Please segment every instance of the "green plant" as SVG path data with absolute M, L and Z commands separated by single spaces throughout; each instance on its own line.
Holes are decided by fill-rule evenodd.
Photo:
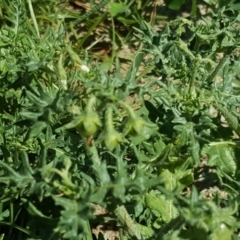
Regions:
M 1 9 L 0 50 L 0 74 L 1 80 L 0 103 L 0 190 L 0 231 L 2 239 L 93 239 L 91 228 L 97 223 L 112 222 L 116 225 L 121 239 L 237 239 L 239 226 L 239 165 L 237 161 L 239 154 L 238 138 L 239 134 L 239 81 L 239 14 L 237 9 L 229 16 L 229 9 L 221 8 L 211 15 L 211 19 L 205 18 L 197 23 L 182 17 L 168 23 L 157 34 L 149 23 L 141 19 L 139 8 L 140 0 L 131 10 L 135 20 L 134 34 L 131 38 L 141 42 L 127 73 L 122 74 L 120 58 L 112 56 L 114 72 L 103 71 L 99 62 L 94 65 L 94 57 L 89 55 L 69 34 L 68 18 L 76 18 L 75 13 L 59 7 L 56 0 L 46 3 L 19 0 L 11 1 L 5 0 Z M 128 14 L 125 3 L 110 3 L 109 10 L 112 20 L 124 21 L 120 14 Z M 102 206 L 109 212 L 107 216 L 96 216 L 94 206 Z M 209 200 L 202 191 L 213 186 L 218 189 Z M 140 104 L 136 108 L 127 102 L 133 97 Z M 49 12 L 50 5 L 56 10 L 52 16 Z M 58 17 L 63 10 L 67 17 Z M 81 17 L 75 21 L 82 21 Z

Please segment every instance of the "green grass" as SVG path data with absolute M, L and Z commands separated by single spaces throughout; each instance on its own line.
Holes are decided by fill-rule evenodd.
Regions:
M 236 1 L 165 1 L 165 5 L 155 5 L 155 1 L 102 1 L 100 5 L 90 0 L 90 10 L 87 14 L 72 1 L 45 1 L 3 0 L 0 9 L 0 187 L 0 239 L 82 239 L 87 240 L 104 239 L 105 231 L 97 237 L 91 232 L 99 225 L 111 226 L 120 239 L 163 239 L 224 240 L 239 239 L 240 220 L 239 216 L 240 164 L 239 138 L 240 134 L 239 119 L 240 74 L 239 45 L 240 41 L 239 28 L 240 4 Z M 96 214 L 96 206 L 104 208 L 105 214 Z M 201 13 L 197 7 L 205 7 L 212 11 Z

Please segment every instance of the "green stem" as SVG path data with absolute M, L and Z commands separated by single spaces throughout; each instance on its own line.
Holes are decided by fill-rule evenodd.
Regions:
M 73 49 L 69 46 L 67 46 L 66 49 L 70 56 L 70 57 L 74 63 L 75 65 L 76 63 L 81 65 L 82 63 L 82 61 L 79 57 L 77 53 L 73 51 Z
M 92 161 L 93 165 L 95 165 L 100 166 L 101 164 L 101 160 L 100 160 L 96 146 L 94 142 L 94 140 L 92 140 L 91 146 L 89 146 L 86 144 L 87 153 L 89 157 Z
M 113 62 L 116 55 L 116 50 L 117 46 L 116 41 L 116 35 L 115 28 L 114 19 L 113 17 L 111 18 L 112 22 L 112 52 L 111 61 Z
M 214 108 L 216 108 L 224 117 L 227 121 L 229 125 L 229 127 L 231 127 L 239 136 L 240 134 L 240 128 L 239 123 L 237 117 L 232 114 L 229 110 L 230 109 L 226 109 L 225 107 L 218 103 L 213 103 Z
M 30 167 L 29 158 L 26 152 L 27 151 L 21 151 L 21 158 L 22 162 L 25 172 L 28 176 L 30 176 L 34 174 L 34 172 L 31 166 Z
M 15 177 L 13 178 L 17 179 L 21 178 L 21 175 L 17 172 L 15 172 L 13 168 L 12 168 L 7 164 L 1 161 L 0 162 L 0 167 L 2 167 L 1 170 L 2 168 L 7 170 L 11 175 L 11 177 Z
M 217 66 L 206 80 L 207 83 L 213 82 L 220 69 L 222 68 L 228 59 L 235 48 L 230 48 L 225 54 L 224 56 L 218 64 Z
M 196 0 L 192 0 L 191 13 L 191 18 L 196 19 L 197 7 L 197 5 Z
M 93 24 L 88 30 L 86 34 L 84 34 L 84 35 L 79 41 L 77 44 L 77 45 L 76 49 L 79 50 L 87 39 L 88 39 L 91 34 L 102 21 L 105 17 L 106 15 L 104 14 L 102 15 L 95 20 Z M 78 40 L 78 37 L 77 38 Z
M 81 22 L 92 15 L 93 14 L 98 11 L 110 2 L 112 0 L 104 0 L 101 2 L 93 8 L 88 12 L 78 18 L 75 22 L 75 24 L 77 24 Z
M 190 81 L 188 93 L 191 94 L 192 92 L 193 87 L 195 80 L 197 71 L 200 64 L 200 58 L 198 57 L 196 57 L 194 61 L 194 66 Z
M 83 227 L 83 231 L 84 229 L 85 236 L 84 240 L 93 240 L 92 235 L 91 227 L 90 226 L 89 221 L 85 221 Z
M 79 38 L 79 37 L 75 29 L 74 30 L 74 26 L 73 22 L 70 22 L 70 26 L 69 24 L 70 30 L 73 34 L 73 35 L 77 41 Z
M 33 21 L 34 26 L 37 33 L 37 36 L 40 37 L 38 26 L 34 12 L 32 5 L 32 4 L 31 0 L 28 0 L 29 9 L 31 17 Z
M 41 168 L 45 166 L 46 166 L 47 162 L 46 164 L 47 156 L 47 148 L 44 144 L 40 138 L 38 140 L 40 147 L 40 152 L 39 167 Z
M 107 132 L 108 131 L 113 131 L 114 128 L 113 127 L 112 113 L 112 109 L 110 106 L 107 108 L 106 115 L 105 124 Z
M 123 106 L 122 107 L 126 109 L 131 119 L 133 119 L 133 120 L 137 118 L 136 114 L 132 108 L 122 101 L 120 101 L 119 104 Z

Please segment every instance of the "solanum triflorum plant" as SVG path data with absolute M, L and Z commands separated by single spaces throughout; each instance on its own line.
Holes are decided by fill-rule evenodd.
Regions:
M 77 41 L 79 27 L 68 23 L 71 18 L 78 20 L 79 15 L 62 8 L 58 1 L 28 1 L 18 0 L 10 1 L 4 0 L 1 11 L 0 48 L 0 75 L 1 79 L 0 108 L 0 186 L 1 192 L 0 229 L 1 239 L 93 239 L 92 228 L 98 224 L 110 223 L 116 226 L 121 239 L 191 239 L 226 239 L 237 238 L 239 226 L 239 165 L 237 161 L 239 154 L 239 57 L 239 14 L 237 8 L 230 11 L 229 7 L 219 9 L 208 18 L 202 18 L 197 21 L 181 18 L 171 21 L 158 33 L 154 32 L 152 26 L 141 19 L 139 8 L 141 1 L 126 8 L 123 3 L 112 3 L 109 8 L 115 45 L 118 41 L 115 29 L 116 19 L 126 24 L 135 23 L 135 37 L 141 37 L 141 44 L 126 75 L 120 71 L 120 59 L 112 55 L 114 71 L 105 73 L 98 62 L 94 64 L 86 49 L 80 49 L 83 44 L 82 40 Z M 137 109 L 128 103 L 133 96 L 139 103 Z M 100 216 L 95 211 L 100 205 L 108 215 Z M 96 25 L 89 26 L 88 35 Z M 106 15 L 96 18 L 95 24 Z M 67 32 L 69 24 L 72 32 Z M 133 18 L 128 19 L 130 11 Z

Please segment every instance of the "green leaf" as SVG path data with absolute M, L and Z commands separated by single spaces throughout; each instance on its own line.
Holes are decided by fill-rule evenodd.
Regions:
M 90 209 L 89 208 L 88 204 L 83 202 L 82 203 L 62 197 L 53 196 L 56 205 L 61 206 L 62 209 L 61 212 L 60 220 L 56 229 L 56 232 L 58 232 L 62 234 L 65 239 L 83 239 L 79 237 L 81 236 L 82 238 L 85 234 L 86 238 L 87 239 L 92 239 L 87 237 L 91 236 L 91 234 L 90 229 L 86 226 L 88 226 L 88 223 L 86 219 L 91 217 L 91 212 L 86 210 Z
M 136 224 L 137 228 L 138 228 L 142 235 L 145 239 L 148 238 L 153 237 L 154 233 L 153 229 L 151 227 L 145 226 L 141 224 Z
M 125 185 L 128 181 L 127 173 L 126 172 L 126 166 L 122 159 L 119 157 L 117 160 L 117 171 L 116 176 L 115 185 L 113 189 L 113 194 L 117 200 L 118 197 L 123 203 L 125 201 L 124 198 L 126 190 Z
M 165 0 L 165 2 L 170 9 L 175 10 L 179 10 L 181 6 L 185 3 L 185 0 Z
M 226 224 L 222 223 L 221 223 L 219 227 L 215 229 L 215 230 L 210 236 L 212 240 L 220 240 L 218 239 L 231 240 L 232 238 L 233 232 L 234 232 L 232 228 L 228 227 Z
M 28 135 L 29 138 L 35 137 L 39 135 L 47 126 L 47 123 L 42 121 L 39 121 L 35 123 L 31 128 Z
M 113 17 L 114 17 L 120 13 L 125 12 L 123 11 L 127 10 L 127 6 L 123 3 L 116 3 L 112 2 L 110 3 L 109 4 L 109 11 L 112 16 Z
M 171 191 L 176 190 L 180 191 L 191 184 L 192 183 L 194 179 L 193 174 L 191 169 L 185 170 L 181 169 L 181 167 L 177 168 L 175 168 L 173 172 L 168 169 L 162 169 L 160 175 L 159 175 L 162 179 L 164 183 L 164 185 L 166 189 Z
M 0 221 L 2 221 L 6 218 L 9 217 L 10 213 L 9 209 L 6 210 L 0 213 Z
M 220 143 L 213 143 L 215 144 L 205 146 L 202 151 L 202 155 L 207 155 L 208 159 L 208 165 L 210 166 L 214 166 L 218 168 L 225 173 L 230 174 L 234 174 L 237 168 L 235 155 L 234 154 L 233 148 L 224 143 L 218 142 Z
M 178 215 L 178 212 L 174 205 L 172 200 L 168 199 L 163 195 L 158 195 L 157 197 L 154 192 L 150 192 L 145 195 L 145 203 L 147 207 L 158 212 L 161 216 L 163 221 L 167 223 L 168 222 L 169 222 Z

